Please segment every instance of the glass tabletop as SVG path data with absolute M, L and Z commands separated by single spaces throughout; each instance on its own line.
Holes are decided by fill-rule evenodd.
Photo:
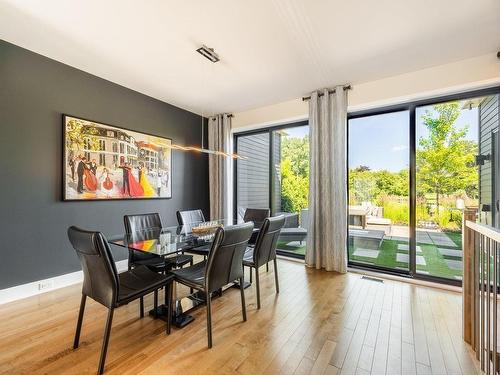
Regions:
M 228 220 L 215 220 L 206 222 L 199 222 L 188 225 L 159 228 L 154 228 L 133 232 L 129 234 L 122 234 L 109 237 L 108 242 L 112 244 L 130 249 L 162 256 L 168 256 L 183 251 L 206 245 L 211 244 L 218 228 L 233 224 Z

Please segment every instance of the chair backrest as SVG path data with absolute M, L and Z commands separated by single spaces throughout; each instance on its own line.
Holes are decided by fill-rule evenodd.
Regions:
M 259 267 L 267 263 L 276 257 L 276 250 L 278 239 L 280 235 L 280 232 L 285 222 L 285 217 L 282 215 L 265 219 L 258 234 L 253 254 L 254 259 L 253 260 L 255 264 Z
M 177 216 L 178 224 L 182 226 L 183 225 L 187 225 L 205 221 L 205 219 L 203 213 L 201 209 L 197 209 L 195 210 L 191 210 L 177 211 L 176 216 Z
M 103 234 L 98 232 L 87 231 L 73 226 L 68 229 L 68 237 L 80 260 L 83 271 L 84 277 L 82 293 L 109 308 L 115 306 L 118 294 L 119 282 L 118 275 L 112 255 L 107 241 Z
M 161 216 L 157 213 L 146 213 L 148 214 L 125 215 L 124 218 L 125 233 L 130 234 L 138 231 L 155 229 L 157 230 L 162 228 Z M 138 251 L 129 250 L 129 266 L 135 262 L 140 260 L 144 260 L 149 259 L 156 256 L 153 254 L 149 254 Z
M 160 216 L 158 213 L 146 213 L 148 214 L 125 215 L 124 218 L 125 231 L 128 234 L 138 231 L 152 229 L 157 229 L 162 228 L 162 224 Z
M 266 218 L 270 217 L 270 209 L 268 208 L 263 209 L 259 208 L 247 208 L 244 215 L 243 220 L 245 222 L 250 222 L 250 221 L 254 222 L 254 227 L 256 228 L 260 228 Z
M 224 228 L 219 228 L 216 233 L 207 261 L 205 281 L 206 292 L 213 292 L 243 276 L 243 257 L 249 240 L 254 228 L 253 223 L 250 222 Z

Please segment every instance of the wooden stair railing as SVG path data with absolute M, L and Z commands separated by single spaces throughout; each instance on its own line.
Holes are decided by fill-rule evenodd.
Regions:
M 497 339 L 498 335 L 498 292 L 500 269 L 499 271 L 500 230 L 483 224 L 475 223 L 477 210 L 464 210 L 463 244 L 463 338 L 472 348 L 481 364 L 481 370 L 487 374 L 496 374 L 500 372 L 499 364 L 500 358 Z

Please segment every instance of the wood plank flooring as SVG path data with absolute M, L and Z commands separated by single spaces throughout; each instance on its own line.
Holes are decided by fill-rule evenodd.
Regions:
M 166 336 L 164 322 L 147 317 L 139 319 L 137 302 L 116 310 L 106 364 L 106 373 L 111 374 L 399 374 L 479 374 L 478 364 L 461 338 L 461 294 L 388 280 L 383 283 L 364 279 L 358 274 L 341 275 L 307 268 L 301 263 L 280 259 L 278 263 L 281 293 L 275 295 L 273 271 L 261 271 L 262 310 L 256 310 L 255 286 L 246 290 L 248 322 L 242 322 L 238 289 L 231 289 L 213 301 L 213 329 L 214 347 L 208 351 L 206 344 L 206 317 L 204 307 L 192 313 L 196 320 L 184 329 L 173 329 L 171 336 Z M 76 285 L 38 296 L 0 306 L 0 374 L 83 374 L 96 372 L 105 320 L 106 309 L 88 299 L 82 331 L 80 349 L 72 350 L 72 344 L 82 286 Z M 146 307 L 152 306 L 152 296 L 146 299 Z

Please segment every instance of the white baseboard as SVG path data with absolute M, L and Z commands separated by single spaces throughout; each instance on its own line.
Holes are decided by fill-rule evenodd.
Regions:
M 10 302 L 37 295 L 82 282 L 83 280 L 83 271 L 78 271 L 50 278 L 16 286 L 9 288 L 0 290 L 0 305 Z M 122 272 L 128 268 L 128 260 L 123 260 L 115 263 L 118 272 Z

